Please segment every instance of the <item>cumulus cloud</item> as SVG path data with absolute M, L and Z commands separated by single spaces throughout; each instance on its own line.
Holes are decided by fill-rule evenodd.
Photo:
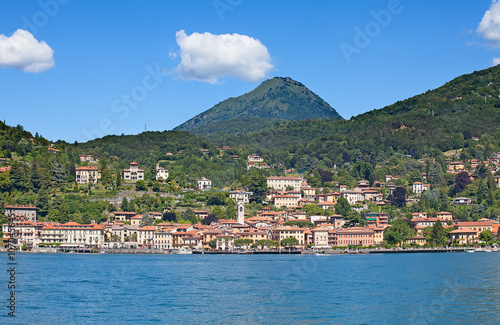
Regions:
M 478 35 L 484 39 L 487 43 L 489 45 L 493 47 L 500 47 L 500 2 L 497 0 L 492 0 L 492 3 L 490 7 L 485 13 L 476 31 L 477 31 Z
M 500 64 L 500 58 L 494 57 L 493 60 L 493 65 L 495 66 Z
M 43 41 L 41 42 L 37 41 L 29 31 L 18 29 L 12 36 L 8 37 L 3 34 L 0 34 L 0 66 L 6 68 L 12 68 L 31 73 L 38 73 L 49 69 L 54 66 L 53 51 L 47 43 Z
M 265 77 L 268 71 L 272 69 L 271 57 L 266 47 L 259 40 L 245 35 L 236 34 L 230 34 L 214 35 L 210 33 L 194 33 L 187 36 L 184 30 L 180 30 L 176 34 L 177 43 L 180 48 L 180 54 L 181 61 L 176 70 L 180 77 L 187 80 L 195 80 L 213 83 L 217 83 L 219 79 L 225 76 L 229 76 L 247 81 L 257 81 Z

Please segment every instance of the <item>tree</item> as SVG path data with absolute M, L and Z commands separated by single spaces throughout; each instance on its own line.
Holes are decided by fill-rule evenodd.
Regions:
M 101 177 L 100 182 L 104 185 L 106 186 L 112 183 L 112 176 L 110 170 L 108 169 L 107 160 L 104 156 L 100 160 L 100 165 Z
M 151 226 L 154 224 L 154 219 L 148 214 L 150 213 L 144 213 L 141 221 L 138 227 Z
M 493 235 L 491 231 L 489 230 L 485 230 L 480 233 L 479 239 L 485 242 L 486 243 L 493 241 Z
M 338 200 L 336 205 L 335 206 L 335 213 L 341 215 L 345 217 L 348 215 L 351 210 L 351 207 L 347 199 L 342 197 L 341 196 Z
M 52 166 L 50 171 L 52 176 L 51 179 L 57 183 L 62 183 L 67 182 L 68 177 L 66 169 L 58 162 L 55 162 Z
M 122 173 L 118 172 L 116 174 L 116 186 L 119 187 L 121 186 L 121 174 Z
M 216 247 L 216 241 L 213 239 L 209 241 L 208 244 L 209 245 L 211 249 L 215 249 Z
M 147 187 L 145 181 L 143 180 L 138 180 L 135 185 L 136 191 L 147 191 Z
M 301 209 L 301 211 L 306 213 L 308 216 L 315 215 L 323 215 L 325 211 L 321 208 L 319 207 L 315 204 L 305 204 Z
M 9 171 L 5 171 L 5 172 L 0 173 L 0 193 L 8 192 L 11 190 L 12 184 Z
M 26 191 L 28 188 L 27 176 L 25 171 L 25 167 L 20 164 L 19 162 L 14 162 L 11 166 L 10 174 L 10 178 L 11 182 L 13 188 L 18 190 L 21 191 Z
M 476 169 L 476 175 L 479 177 L 483 179 L 485 179 L 490 172 L 489 171 L 487 167 L 484 163 L 482 163 L 478 165 Z
M 183 213 L 182 211 L 182 219 L 186 221 L 188 221 L 192 223 L 196 223 L 196 215 L 192 209 L 188 207 Z
M 441 166 L 436 162 L 432 164 L 432 166 L 429 171 L 429 177 L 430 183 L 434 186 L 439 186 L 442 182 L 442 178 L 443 172 Z
M 267 181 L 265 176 L 260 171 L 260 170 L 254 168 L 252 171 L 249 182 L 249 191 L 253 192 L 252 198 L 258 203 L 261 203 L 264 199 L 267 192 Z
M 384 240 L 391 244 L 401 244 L 407 239 L 413 236 L 413 232 L 406 221 L 400 218 L 393 221 L 391 226 L 387 227 L 384 232 Z
M 177 220 L 177 216 L 176 213 L 172 212 L 170 212 L 166 211 L 163 215 L 162 218 L 164 221 L 171 222 L 175 222 Z
M 432 228 L 431 234 L 430 235 L 431 239 L 431 243 L 435 246 L 443 246 L 448 242 L 448 238 L 447 234 L 444 229 L 440 220 L 437 220 Z
M 219 217 L 218 219 L 215 213 L 211 213 L 201 221 L 203 225 L 209 225 L 213 223 L 218 223 L 219 221 Z
M 128 201 L 126 197 L 123 197 L 122 202 L 120 208 L 123 211 L 129 211 L 129 206 Z
M 49 202 L 50 198 L 49 194 L 46 189 L 43 188 L 38 192 L 36 201 L 37 211 L 40 217 L 44 217 L 48 215 L 49 211 Z
M 33 188 L 36 192 L 37 191 L 44 185 L 42 181 L 42 177 L 41 172 L 40 172 L 38 163 L 35 160 L 32 165 L 31 172 L 30 180 Z
M 216 205 L 220 206 L 225 205 L 226 201 L 226 195 L 222 192 L 217 192 L 209 191 L 211 192 L 207 192 L 206 204 L 207 205 L 212 206 Z
M 458 173 L 455 178 L 455 183 L 453 188 L 450 194 L 451 196 L 455 196 L 456 194 L 461 193 L 464 189 L 465 191 L 466 186 L 471 183 L 471 180 L 468 174 L 469 173 L 464 171 L 459 173 Z
M 398 207 L 402 207 L 405 206 L 406 202 L 406 198 L 407 192 L 406 188 L 403 186 L 397 186 L 394 190 L 392 194 L 387 197 L 387 200 L 391 201 L 392 204 Z
M 362 178 L 368 181 L 369 181 L 371 185 L 373 183 L 375 179 L 374 174 L 374 170 L 373 166 L 369 163 L 362 161 L 361 161 L 354 164 L 352 169 L 351 171 L 351 175 L 356 178 Z
M 308 228 L 313 227 L 313 223 L 307 220 L 295 220 L 291 221 L 288 221 L 283 224 L 283 226 L 295 226 L 303 228 Z
M 281 245 L 287 247 L 291 247 L 296 245 L 298 241 L 295 237 L 288 237 L 290 238 L 286 238 L 282 240 L 281 241 Z

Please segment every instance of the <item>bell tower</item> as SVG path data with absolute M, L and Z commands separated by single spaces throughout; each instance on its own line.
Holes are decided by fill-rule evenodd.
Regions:
M 237 210 L 237 223 L 243 225 L 244 223 L 244 212 L 245 208 L 243 195 L 241 193 L 237 198 L 237 202 L 236 206 Z

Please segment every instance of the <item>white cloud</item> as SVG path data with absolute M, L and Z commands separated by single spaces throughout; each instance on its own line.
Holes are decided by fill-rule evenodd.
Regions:
M 478 35 L 484 39 L 485 39 L 488 44 L 493 47 L 500 47 L 500 2 L 497 0 L 492 0 L 492 3 L 490 7 L 485 13 L 476 31 L 477 31 Z
M 495 66 L 500 64 L 500 58 L 494 57 L 493 60 L 493 65 Z
M 14 68 L 25 72 L 36 73 L 50 69 L 54 66 L 53 51 L 47 43 L 43 41 L 41 42 L 37 41 L 29 31 L 19 29 L 10 37 L 8 37 L 3 34 L 0 34 L 0 66 L 6 68 Z
M 245 35 L 236 34 L 230 34 L 214 35 L 210 33 L 194 33 L 188 36 L 183 29 L 176 33 L 177 44 L 180 48 L 181 63 L 177 66 L 176 71 L 183 79 L 203 81 L 213 83 L 217 83 L 219 79 L 225 76 L 229 76 L 247 81 L 257 81 L 267 76 L 265 75 L 274 67 L 271 63 L 271 57 L 266 47 L 258 40 Z

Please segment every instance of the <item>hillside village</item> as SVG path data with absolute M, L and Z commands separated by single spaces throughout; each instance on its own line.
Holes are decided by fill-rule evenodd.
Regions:
M 351 187 L 332 180 L 330 186 L 314 187 L 307 182 L 310 176 L 301 174 L 294 170 L 284 170 L 284 176 L 264 176 L 259 169 L 273 170 L 277 167 L 266 163 L 258 153 L 251 153 L 245 161 L 253 186 L 233 190 L 213 188 L 211 180 L 205 177 L 196 178 L 191 186 L 179 189 L 178 194 L 158 191 L 156 209 L 140 212 L 129 208 L 126 196 L 121 202 L 111 200 L 101 220 L 92 220 L 88 223 L 80 223 L 70 220 L 62 223 L 38 217 L 39 206 L 29 204 L 5 204 L 3 210 L 11 222 L 2 224 L 3 244 L 13 240 L 19 249 L 36 251 L 49 247 L 84 247 L 96 251 L 104 248 L 155 249 L 169 251 L 184 248 L 195 250 L 217 250 L 254 249 L 265 250 L 287 248 L 302 250 L 309 248 L 322 249 L 352 247 L 428 247 L 454 245 L 492 245 L 498 238 L 498 218 L 475 218 L 470 210 L 465 218 L 452 212 L 477 206 L 480 202 L 476 195 L 469 197 L 457 196 L 440 203 L 441 211 L 419 209 L 432 191 L 431 176 L 421 172 L 421 181 L 404 184 L 403 180 L 409 177 L 401 175 L 385 175 L 383 181 L 356 179 L 358 185 Z M 493 181 L 491 192 L 499 193 L 500 176 L 492 176 L 500 170 L 500 153 L 495 153 L 486 161 L 445 159 L 446 171 L 456 179 L 470 184 L 483 180 L 478 172 L 487 174 L 484 181 Z M 75 167 L 75 184 L 100 186 L 102 178 L 98 157 L 83 154 L 78 157 L 83 166 Z M 149 197 L 144 168 L 139 168 L 139 163 L 131 162 L 115 178 L 115 182 L 135 187 L 137 192 Z M 156 163 L 154 180 L 166 185 L 170 172 Z M 11 160 L 3 159 L 2 173 L 9 173 Z M 187 201 L 196 203 L 176 206 L 187 197 L 192 197 Z M 57 154 L 59 150 L 49 147 L 48 152 Z M 220 148 L 221 154 L 230 147 Z M 163 202 L 175 203 L 167 206 Z M 340 172 L 332 169 L 331 174 Z
M 0 220 L 4 245 L 11 240 L 22 250 L 81 245 L 97 250 L 106 247 L 127 247 L 169 250 L 184 247 L 201 250 L 259 249 L 349 247 L 436 247 L 450 245 L 493 245 L 498 239 L 498 221 L 500 214 L 500 140 L 498 134 L 500 99 L 500 65 L 458 77 L 440 87 L 381 108 L 372 110 L 345 120 L 328 104 L 301 84 L 286 78 L 273 78 L 246 95 L 224 101 L 208 111 L 211 123 L 194 118 L 184 125 L 187 131 L 144 132 L 136 135 L 109 135 L 83 143 L 48 140 L 23 128 L 0 122 Z M 295 113 L 286 120 L 276 119 L 287 106 Z M 273 117 L 266 118 L 264 111 L 254 110 L 260 105 L 273 111 Z M 229 110 L 240 117 L 232 119 Z

